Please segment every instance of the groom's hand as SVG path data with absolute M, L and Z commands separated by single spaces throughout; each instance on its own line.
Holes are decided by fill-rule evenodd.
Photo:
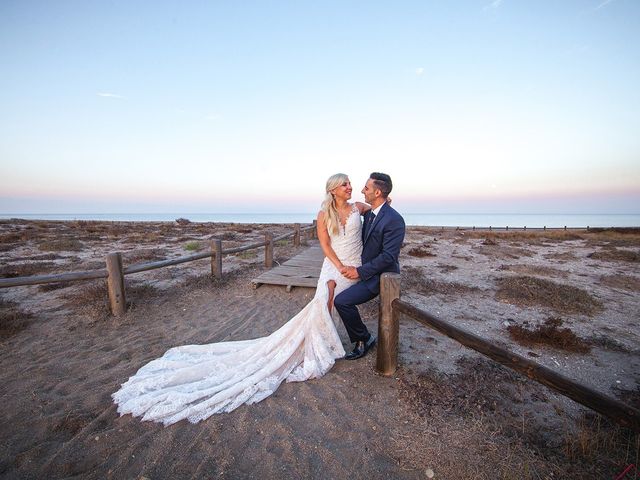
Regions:
M 346 278 L 350 279 L 355 280 L 359 279 L 359 276 L 358 272 L 356 268 L 351 266 L 347 266 L 342 269 L 341 272 Z

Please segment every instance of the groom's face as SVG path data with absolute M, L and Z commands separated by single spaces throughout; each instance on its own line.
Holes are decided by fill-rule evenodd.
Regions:
M 376 190 L 378 190 L 376 187 L 373 179 L 369 178 L 364 187 L 361 193 L 364 194 L 365 202 L 371 205 L 375 202 L 376 196 Z

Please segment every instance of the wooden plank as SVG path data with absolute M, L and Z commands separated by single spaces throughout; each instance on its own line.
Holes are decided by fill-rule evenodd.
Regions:
M 324 261 L 324 255 L 320 247 L 315 246 L 307 249 L 291 259 L 253 279 L 252 282 L 255 288 L 262 284 L 283 285 L 290 291 L 294 287 L 308 287 L 312 288 L 316 287 L 323 261 Z
M 322 264 L 322 262 L 301 261 L 295 261 L 297 262 L 292 262 L 290 263 L 288 262 L 281 265 L 283 266 L 289 267 L 304 268 L 312 269 L 317 268 L 321 268 Z
M 306 287 L 311 288 L 315 288 L 318 282 L 311 279 L 307 279 L 306 278 L 307 282 L 302 281 L 306 279 L 300 279 L 300 281 L 296 282 L 296 285 L 292 285 L 291 279 L 276 279 L 278 278 L 267 281 L 255 283 L 257 285 L 266 284 L 286 286 Z
M 318 277 L 317 273 L 314 275 L 313 269 L 309 268 L 281 267 L 283 266 L 271 270 L 268 272 L 272 275 L 287 275 L 291 276 L 292 275 L 296 276 L 296 275 L 308 277 L 309 276 L 314 276 Z
M 312 280 L 317 282 L 319 277 L 314 276 L 310 275 L 265 275 L 257 278 L 254 280 L 263 283 L 267 283 L 271 280 L 276 279 L 285 279 L 288 281 L 294 282 L 299 280 L 300 281 Z
M 0 288 L 18 286 L 33 285 L 49 283 L 85 280 L 103 278 L 107 278 L 108 274 L 105 268 L 100 270 L 75 272 L 49 275 L 42 275 L 23 277 L 6 278 L 0 279 Z

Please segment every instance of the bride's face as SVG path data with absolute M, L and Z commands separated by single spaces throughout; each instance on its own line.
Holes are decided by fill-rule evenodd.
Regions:
M 347 200 L 351 199 L 352 193 L 352 187 L 350 182 L 348 179 L 339 186 L 332 190 L 332 194 L 334 195 L 336 199 L 340 199 Z

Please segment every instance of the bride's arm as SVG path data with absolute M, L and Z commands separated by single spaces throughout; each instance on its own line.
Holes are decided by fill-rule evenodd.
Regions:
M 371 210 L 371 206 L 365 203 L 359 202 L 355 202 L 355 204 L 359 211 L 360 215 L 364 215 L 367 211 Z
M 356 201 L 355 204 L 359 211 L 360 215 L 364 215 L 367 212 L 371 210 L 371 206 L 365 203 L 359 202 Z M 387 199 L 387 204 L 391 204 L 392 200 L 390 196 Z
M 317 219 L 317 235 L 322 249 L 325 256 L 335 265 L 338 270 L 341 270 L 344 266 L 335 253 L 331 246 L 331 242 L 327 228 L 324 219 L 324 211 L 319 211 Z

